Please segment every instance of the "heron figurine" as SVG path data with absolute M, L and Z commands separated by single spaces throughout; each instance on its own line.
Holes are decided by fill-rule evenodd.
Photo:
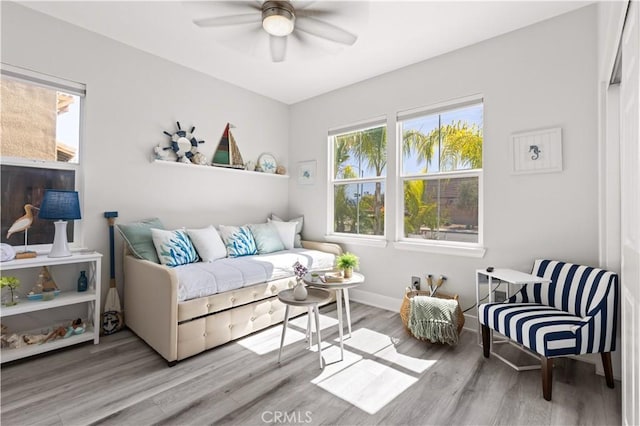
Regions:
M 12 234 L 24 231 L 25 234 L 24 239 L 24 252 L 15 254 L 17 258 L 24 257 L 34 257 L 35 252 L 31 252 L 27 251 L 28 230 L 31 226 L 34 218 L 32 209 L 39 210 L 38 208 L 30 204 L 25 204 L 24 209 L 26 214 L 19 218 L 12 224 L 8 230 L 7 235 L 7 240 Z

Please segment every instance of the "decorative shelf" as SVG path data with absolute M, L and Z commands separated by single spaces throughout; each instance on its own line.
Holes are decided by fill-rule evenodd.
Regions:
M 97 343 L 97 335 L 92 327 L 87 327 L 84 333 L 77 335 L 73 335 L 67 338 L 54 340 L 46 343 L 29 345 L 14 349 L 4 348 L 0 351 L 3 364 L 4 363 L 30 356 L 73 345 L 83 342 L 94 340 L 94 343 Z
M 11 306 L 2 306 L 0 313 L 0 317 L 5 317 L 43 310 L 46 310 L 63 306 L 87 302 L 95 300 L 95 290 L 88 290 L 84 292 L 68 291 L 63 291 L 56 297 L 54 299 L 45 301 L 41 300 L 29 300 L 25 298 L 21 298 L 18 304 Z
M 8 271 L 20 271 L 26 269 L 48 266 L 62 267 L 62 269 L 70 269 L 69 266 L 81 266 L 89 271 L 90 281 L 88 290 L 84 292 L 76 292 L 74 283 L 65 280 L 60 288 L 61 292 L 53 300 L 30 300 L 25 297 L 20 299 L 16 305 L 0 307 L 0 317 L 5 318 L 7 323 L 12 323 L 10 334 L 23 335 L 32 331 L 21 329 L 22 319 L 21 315 L 27 315 L 33 312 L 39 312 L 42 320 L 48 320 L 46 311 L 53 309 L 63 309 L 68 306 L 77 305 L 74 310 L 86 308 L 87 312 L 86 330 L 83 334 L 71 336 L 42 344 L 27 345 L 19 348 L 3 348 L 0 352 L 0 364 L 83 342 L 92 341 L 98 345 L 101 321 L 100 319 L 101 273 L 102 254 L 88 250 L 73 252 L 70 257 L 56 258 L 51 258 L 44 254 L 31 258 L 2 262 L 0 269 L 4 273 Z
M 214 170 L 225 173 L 238 173 L 248 175 L 254 175 L 265 176 L 275 178 L 288 179 L 291 177 L 288 175 L 281 175 L 273 173 L 268 173 L 244 170 L 245 169 L 238 169 L 215 166 L 191 164 L 183 163 L 175 161 L 168 161 L 155 159 L 153 162 L 155 164 L 160 164 L 164 166 L 175 167 L 180 167 L 193 168 L 201 170 Z

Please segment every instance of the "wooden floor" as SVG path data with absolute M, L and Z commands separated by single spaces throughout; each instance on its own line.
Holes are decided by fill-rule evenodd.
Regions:
M 405 333 L 398 314 L 352 302 L 353 337 L 345 341 L 345 359 L 340 362 L 335 305 L 322 308 L 323 355 L 328 365 L 320 371 L 317 353 L 307 349 L 304 339 L 305 316 L 295 319 L 289 331 L 281 365 L 276 364 L 281 325 L 177 363 L 176 367 L 168 368 L 165 361 L 132 333 L 125 331 L 101 339 L 100 345 L 85 344 L 39 357 L 3 365 L 1 371 L 1 425 L 98 424 L 114 425 L 289 424 L 368 425 L 483 425 L 494 424 L 517 425 L 617 425 L 621 423 L 620 382 L 613 391 L 607 388 L 603 377 L 595 375 L 593 365 L 569 359 L 556 362 L 553 384 L 553 402 L 542 399 L 539 371 L 517 372 L 495 358 L 484 359 L 474 333 L 463 331 L 459 345 L 455 347 L 433 345 L 415 340 Z

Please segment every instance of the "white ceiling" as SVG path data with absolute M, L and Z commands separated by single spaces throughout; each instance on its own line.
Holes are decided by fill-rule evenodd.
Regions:
M 192 19 L 245 13 L 242 5 L 215 1 L 190 3 L 179 1 L 99 1 L 41 2 L 23 1 L 23 5 L 244 88 L 288 104 L 295 103 L 453 50 L 485 40 L 584 6 L 591 2 L 577 1 L 366 1 L 351 2 L 331 1 L 316 1 L 308 7 L 336 12 L 323 20 L 359 35 L 354 46 L 342 46 L 303 34 L 296 38 L 289 37 L 286 62 L 274 63 L 269 59 L 268 38 L 259 23 L 217 28 L 201 28 L 193 24 Z

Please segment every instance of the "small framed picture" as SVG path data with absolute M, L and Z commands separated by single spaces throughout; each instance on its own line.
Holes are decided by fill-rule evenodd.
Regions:
M 308 161 L 300 162 L 298 166 L 298 183 L 302 185 L 312 185 L 315 183 L 316 173 L 316 161 L 314 160 Z
M 552 128 L 536 131 L 516 133 L 512 134 L 512 143 L 511 147 L 512 155 L 512 173 L 517 174 L 562 172 L 562 135 L 561 128 Z

